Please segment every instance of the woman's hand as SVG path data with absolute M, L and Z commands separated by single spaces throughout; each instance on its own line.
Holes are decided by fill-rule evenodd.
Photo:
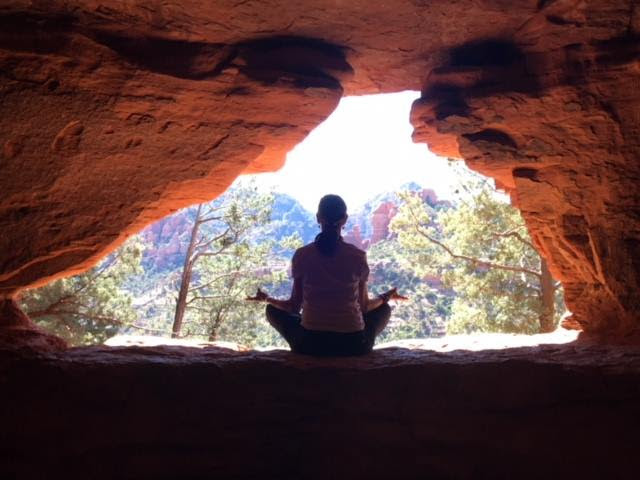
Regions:
M 255 296 L 251 297 L 250 296 L 246 297 L 247 302 L 248 301 L 263 302 L 267 300 L 268 296 L 265 292 L 258 288 Z
M 379 296 L 385 303 L 391 300 L 408 300 L 408 297 L 401 295 L 397 292 L 397 288 L 394 287 L 388 291 L 381 294 Z

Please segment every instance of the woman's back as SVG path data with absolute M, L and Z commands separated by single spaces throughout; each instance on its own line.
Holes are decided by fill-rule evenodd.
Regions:
M 340 240 L 334 252 L 330 255 L 322 254 L 314 242 L 297 250 L 292 260 L 292 277 L 301 279 L 303 292 L 302 313 L 302 326 L 309 330 L 343 332 L 353 332 L 362 330 L 364 326 L 359 296 L 361 282 L 366 282 L 369 272 L 365 252 L 352 245 Z
M 297 250 L 292 258 L 292 274 L 294 281 L 290 298 L 286 301 L 270 297 L 260 289 L 247 300 L 267 302 L 266 315 L 268 321 L 288 342 L 293 352 L 317 355 L 360 355 L 372 350 L 376 337 L 386 327 L 392 313 L 387 302 L 392 298 L 405 298 L 398 295 L 395 288 L 372 299 L 368 298 L 367 282 L 369 271 L 365 252 L 343 241 L 340 233 L 348 218 L 346 205 L 343 199 L 330 193 L 320 200 L 316 217 L 321 229 L 314 242 Z M 302 318 L 298 315 L 302 307 Z

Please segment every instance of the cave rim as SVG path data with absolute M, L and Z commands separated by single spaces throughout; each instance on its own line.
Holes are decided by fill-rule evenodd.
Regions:
M 55 350 L 44 350 L 29 347 L 13 348 L 0 347 L 0 363 L 14 361 L 36 361 L 53 367 L 60 364 L 97 365 L 124 367 L 131 365 L 153 365 L 180 368 L 189 368 L 200 365 L 257 363 L 269 368 L 307 370 L 324 369 L 356 372 L 381 369 L 397 369 L 443 365 L 466 367 L 489 365 L 492 369 L 509 368 L 513 364 L 530 364 L 542 368 L 547 365 L 566 366 L 579 373 L 581 367 L 606 370 L 620 365 L 629 366 L 640 372 L 640 346 L 636 343 L 621 344 L 600 342 L 579 336 L 565 343 L 552 343 L 471 350 L 460 348 L 444 351 L 440 351 L 427 348 L 408 348 L 400 346 L 381 346 L 364 355 L 320 356 L 297 353 L 285 348 L 262 350 L 251 349 L 239 351 L 217 346 L 207 346 L 201 347 L 160 344 L 151 346 L 141 345 L 111 346 L 102 344 L 78 346 Z
M 308 132 L 304 138 L 284 154 L 284 159 L 281 165 L 277 170 L 273 170 L 256 173 L 245 173 L 241 172 L 225 189 L 214 197 L 204 201 L 198 201 L 171 212 L 161 218 L 151 221 L 133 233 L 129 232 L 128 236 L 123 241 L 123 243 L 130 238 L 140 234 L 146 229 L 157 223 L 194 207 L 199 204 L 210 203 L 219 198 L 232 189 L 237 181 L 244 177 L 255 176 L 259 176 L 263 174 L 279 174 L 286 166 L 288 161 L 287 157 L 297 148 L 310 138 L 314 132 L 320 128 L 331 119 L 339 108 L 343 100 L 373 98 L 388 98 L 395 95 L 400 95 L 413 96 L 410 102 L 407 116 L 402 121 L 406 120 L 411 127 L 411 134 L 408 138 L 410 145 L 424 146 L 428 156 L 422 159 L 424 170 L 428 171 L 429 167 L 429 163 L 435 160 L 445 162 L 449 164 L 453 163 L 460 165 L 470 173 L 483 179 L 490 181 L 493 191 L 502 197 L 506 197 L 504 201 L 521 212 L 520 208 L 512 202 L 508 191 L 499 187 L 493 177 L 485 175 L 469 167 L 463 157 L 446 157 L 432 151 L 428 143 L 413 140 L 413 135 L 415 128 L 411 123 L 412 108 L 414 104 L 423 101 L 424 90 L 406 89 L 399 89 L 397 90 L 385 90 L 372 93 L 370 92 L 360 94 L 356 93 L 346 93 L 343 91 L 336 106 L 325 119 Z M 85 273 L 90 269 L 98 265 L 116 251 L 118 247 L 116 249 L 109 251 L 99 258 L 94 265 L 78 273 L 72 275 L 57 277 L 46 283 L 32 288 L 36 289 L 49 284 L 61 278 L 67 278 Z M 209 348 L 209 346 L 202 347 L 186 345 L 173 345 L 169 343 L 159 343 L 155 345 L 130 345 L 131 347 L 142 348 L 154 348 L 158 346 L 193 348 Z M 121 345 L 111 346 L 104 343 L 100 344 L 85 344 L 68 347 L 71 349 L 98 347 L 122 348 L 129 347 L 126 345 Z M 238 352 L 247 352 L 258 353 L 267 352 L 273 350 L 280 350 L 286 347 L 277 347 L 267 346 L 266 349 L 257 348 L 253 348 L 238 350 Z M 408 340 L 436 340 L 448 338 L 455 335 L 446 334 L 444 337 L 424 337 L 416 339 L 405 339 Z M 527 346 L 517 346 L 507 346 L 495 348 L 495 350 L 508 350 L 512 348 L 526 348 Z M 478 333 L 513 335 L 507 332 L 474 332 Z M 469 352 L 480 351 L 493 350 L 494 348 L 487 347 L 476 350 L 468 350 Z M 416 349 L 408 348 L 407 351 L 433 351 L 429 349 Z M 558 344 L 572 343 L 579 340 L 577 336 L 576 339 L 568 340 Z M 489 44 L 496 42 L 501 45 L 500 40 L 493 39 L 489 39 Z M 529 337 L 538 335 L 538 333 L 530 334 L 515 334 Z M 459 172 L 454 172 L 453 175 L 457 180 L 461 178 Z M 26 288 L 15 292 L 18 297 L 22 291 L 32 289 Z M 537 246 L 534 243 L 535 251 L 543 258 Z M 165 336 L 156 338 L 172 340 L 171 336 Z M 53 331 L 45 330 L 47 334 L 57 336 Z M 432 189 L 434 185 L 426 186 L 420 184 L 423 188 Z M 358 207 L 350 212 L 358 211 L 362 208 L 362 204 Z M 379 178 L 383 178 L 384 172 L 376 174 Z M 405 347 L 391 346 L 386 348 L 403 348 Z M 528 234 L 530 231 L 529 226 L 525 224 Z M 558 324 L 556 331 L 563 328 Z M 571 313 L 565 306 L 565 313 Z M 178 337 L 181 339 L 191 339 L 188 337 Z M 355 131 L 359 131 L 362 127 L 358 126 Z M 398 119 L 394 119 L 393 124 L 397 123 Z M 473 337 L 474 333 L 465 334 Z M 263 320 L 261 315 L 259 315 L 259 320 Z M 377 195 L 371 193 L 370 197 Z M 517 55 L 523 55 L 520 51 Z M 115 336 L 121 336 L 117 332 Z M 442 353 L 448 353 L 451 351 L 441 352 Z M 268 41 L 272 37 L 267 37 Z M 485 42 L 480 42 L 483 46 Z M 197 342 L 197 338 L 192 341 Z M 319 40 L 321 44 L 324 41 Z M 465 44 L 460 47 L 466 47 Z M 222 343 L 227 340 L 221 340 Z M 394 192 L 399 190 L 395 189 Z
M 528 53 L 528 51 L 524 51 L 513 50 L 512 46 L 524 45 L 521 38 L 519 41 L 515 32 L 505 36 L 511 41 L 502 42 L 499 40 L 492 40 L 489 36 L 489 44 L 482 45 L 482 41 L 486 43 L 486 40 L 468 39 L 460 40 L 441 46 L 439 51 L 444 54 L 449 53 L 449 62 L 450 66 L 457 67 L 467 66 L 476 67 L 482 67 L 486 65 L 497 67 L 509 66 L 515 63 L 521 63 L 524 58 Z M 339 49 L 337 50 L 343 62 L 350 61 L 358 58 L 352 55 L 354 51 L 350 50 L 348 41 L 343 43 L 335 41 L 335 45 Z M 629 323 L 629 315 L 625 315 L 629 312 L 633 313 L 637 310 L 632 306 L 622 302 L 619 310 L 621 321 L 625 321 Z M 500 58 L 494 59 L 490 58 L 486 56 L 487 45 L 502 48 L 504 54 L 497 56 Z M 469 56 L 475 51 L 471 48 L 480 46 L 480 51 L 485 53 L 479 56 L 484 60 L 479 62 L 474 63 L 474 59 Z M 608 307 L 610 303 L 614 306 L 607 311 L 603 309 L 604 314 L 608 314 L 615 311 L 611 309 L 617 305 L 611 303 L 611 299 L 612 297 L 615 301 L 618 297 L 612 293 L 606 293 L 611 297 L 605 299 Z M 576 312 L 585 317 L 588 322 L 593 316 L 593 323 L 598 322 L 598 315 L 589 316 L 579 309 L 576 309 Z M 353 86 L 353 82 L 347 79 L 343 83 L 342 76 L 338 86 L 342 86 L 342 84 L 349 85 L 351 89 L 351 93 L 355 92 L 358 88 Z M 593 282 L 586 281 L 581 283 L 588 285 L 587 287 L 596 286 L 594 287 L 608 286 L 603 281 L 599 283 L 597 281 Z M 438 63 L 441 63 L 441 59 L 438 59 L 435 65 L 433 65 L 424 71 L 428 74 L 438 71 Z M 270 34 L 265 36 L 267 43 L 271 37 L 276 39 L 281 38 L 275 34 Z M 615 320 L 615 315 L 608 315 L 602 323 Z M 523 179 L 536 180 L 535 175 L 527 175 L 522 176 Z M 537 6 L 537 11 L 542 11 L 546 9 L 547 5 L 541 4 Z M 416 81 L 416 76 L 405 78 L 405 82 Z M 321 42 L 325 40 L 321 32 L 316 38 Z M 103 245 L 104 249 L 101 253 L 104 257 L 108 252 L 108 248 Z M 628 303 L 629 297 L 633 297 L 633 295 L 627 295 L 622 299 Z M 95 258 L 91 257 L 90 260 L 97 261 L 101 257 L 96 254 Z M 559 17 L 553 17 L 554 21 L 551 21 L 551 24 L 555 24 Z M 579 282 L 572 279 L 566 281 L 578 284 Z M 429 91 L 427 88 L 420 91 L 424 94 Z M 344 96 L 344 90 L 341 89 L 340 96 Z M 56 84 L 54 90 L 57 90 L 60 84 Z M 592 291 L 591 294 L 595 298 L 597 294 Z M 295 34 L 288 38 L 296 39 Z M 557 266 L 563 266 L 561 260 Z M 579 298 L 574 302 L 572 299 L 572 303 L 578 303 Z M 586 74 L 591 72 L 583 72 L 586 79 Z M 610 35 L 610 38 L 615 39 L 616 37 Z M 599 48 L 597 43 L 594 48 Z M 373 58 L 376 55 L 368 55 Z M 496 136 L 494 133 L 493 137 L 495 140 Z M 42 14 L 46 16 L 46 11 Z M 581 323 L 579 318 L 577 323 Z M 258 36 L 262 38 L 263 34 Z M 620 61 L 625 60 L 622 57 Z M 238 45 L 242 45 L 241 41 Z M 538 91 L 534 90 L 534 94 Z M 141 224 L 138 228 L 142 228 Z M 88 265 L 85 268 L 92 266 Z M 617 281 L 617 278 L 612 279 Z M 81 23 L 79 18 L 79 25 Z M 528 12 L 531 14 L 534 12 Z M 424 77 L 419 78 L 424 79 Z

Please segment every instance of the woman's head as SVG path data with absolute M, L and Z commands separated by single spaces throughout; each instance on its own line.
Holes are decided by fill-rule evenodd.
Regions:
M 329 194 L 322 197 L 318 205 L 317 218 L 318 223 L 324 228 L 337 228 L 338 230 L 343 226 L 347 219 L 347 207 L 345 202 L 339 195 Z
M 332 255 L 336 250 L 340 240 L 340 231 L 348 218 L 346 205 L 343 199 L 337 195 L 330 194 L 322 197 L 319 203 L 318 210 L 316 217 L 322 229 L 321 233 L 316 237 L 315 242 L 317 249 L 324 255 Z

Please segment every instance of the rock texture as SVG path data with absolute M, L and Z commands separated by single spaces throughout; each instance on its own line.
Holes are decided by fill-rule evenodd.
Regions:
M 284 352 L 242 353 L 180 347 L 75 349 L 66 353 L 31 356 L 2 353 L 0 365 L 0 477 L 27 479 L 53 478 L 206 479 L 214 478 L 335 479 L 446 479 L 635 478 L 640 465 L 637 449 L 637 432 L 640 427 L 640 352 L 637 348 L 583 347 L 565 345 L 500 351 L 436 353 L 392 349 L 380 350 L 362 358 L 314 359 Z
M 215 198 L 239 173 L 279 167 L 286 153 L 333 110 L 342 94 L 339 78 L 350 72 L 341 49 L 323 42 L 294 36 L 220 43 L 212 39 L 172 38 L 169 31 L 162 37 L 127 24 L 125 30 L 118 30 L 118 12 L 96 5 L 89 19 L 52 4 L 48 13 L 19 11 L 6 12 L 0 18 L 0 67 L 2 71 L 0 135 L 3 145 L 1 214 L 3 235 L 0 241 L 0 292 L 10 293 L 23 286 L 40 284 L 61 272 L 72 273 L 86 267 L 148 223 L 189 204 Z
M 10 299 L 0 300 L 0 352 L 6 349 L 23 349 L 41 352 L 65 350 L 69 346 L 63 339 L 44 331 L 39 327 L 22 311 L 14 300 Z
M 85 269 L 143 226 L 183 206 L 216 196 L 241 172 L 278 169 L 286 152 L 331 112 L 342 95 L 421 89 L 424 94 L 412 110 L 416 141 L 425 141 L 438 153 L 464 157 L 471 167 L 496 178 L 522 209 L 536 243 L 565 287 L 568 306 L 574 313 L 574 322 L 589 332 L 619 336 L 635 333 L 640 318 L 639 201 L 637 193 L 640 121 L 638 117 L 640 8 L 634 0 L 565 0 L 424 2 L 420 0 L 327 2 L 229 1 L 181 1 L 10 0 L 0 5 L 0 296 L 12 297 L 21 289 Z
M 563 282 L 566 303 L 573 316 L 571 320 L 588 332 L 611 336 L 638 335 L 640 315 L 640 198 L 636 188 L 640 178 L 640 22 L 640 7 L 637 3 L 624 6 L 619 2 L 543 2 L 545 6 L 510 35 L 471 41 L 449 50 L 447 58 L 431 71 L 423 89 L 422 98 L 415 102 L 412 112 L 415 141 L 426 141 L 435 153 L 462 158 L 473 169 L 496 179 L 497 184 L 506 190 L 523 213 L 534 242 L 548 262 L 554 276 Z

